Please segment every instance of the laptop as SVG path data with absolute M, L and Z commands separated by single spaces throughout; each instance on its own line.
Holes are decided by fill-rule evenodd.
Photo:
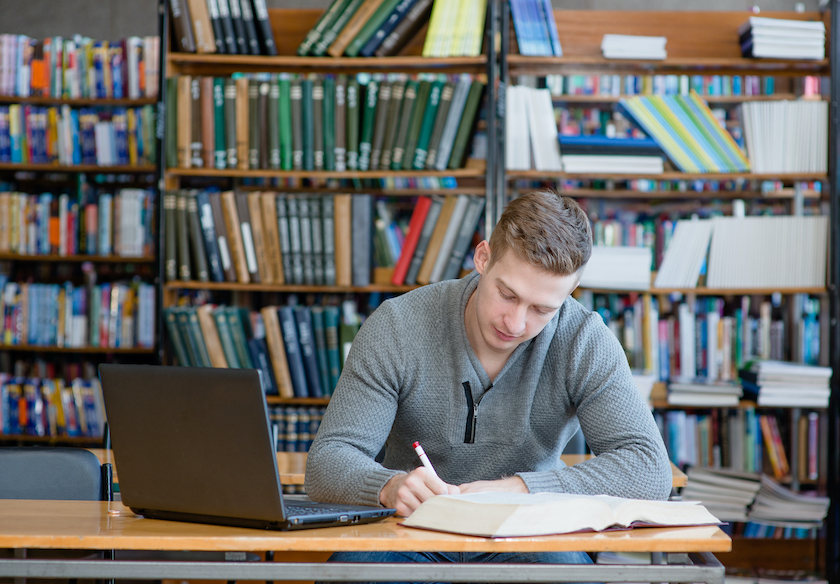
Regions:
M 99 372 L 122 500 L 136 514 L 151 518 L 280 530 L 340 526 L 378 521 L 395 513 L 394 509 L 367 506 L 341 505 L 283 498 L 260 371 L 251 369 L 225 369 L 116 364 L 100 364 Z

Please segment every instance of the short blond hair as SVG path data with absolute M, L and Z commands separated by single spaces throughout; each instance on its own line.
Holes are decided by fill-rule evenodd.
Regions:
M 508 251 L 512 251 L 519 258 L 549 273 L 562 276 L 574 274 L 590 259 L 592 248 L 592 231 L 588 217 L 575 200 L 548 190 L 541 190 L 528 193 L 513 200 L 505 209 L 489 240 L 491 255 L 488 269 Z

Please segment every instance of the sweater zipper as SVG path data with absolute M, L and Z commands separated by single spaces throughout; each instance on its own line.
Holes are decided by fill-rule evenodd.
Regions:
M 464 442 L 470 444 L 474 443 L 478 416 L 478 407 L 486 392 L 480 396 L 477 400 L 473 400 L 470 383 L 466 381 L 462 383 L 464 390 L 468 408 Z M 493 387 L 492 383 L 487 389 L 487 391 Z

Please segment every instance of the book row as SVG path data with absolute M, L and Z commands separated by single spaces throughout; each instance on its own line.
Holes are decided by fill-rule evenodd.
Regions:
M 710 409 L 708 413 L 692 413 L 681 410 L 655 411 L 654 415 L 672 462 L 679 466 L 686 465 L 728 469 L 747 472 L 765 472 L 781 480 L 789 480 L 792 473 L 801 481 L 812 481 L 820 478 L 819 457 L 819 415 L 813 412 L 800 416 L 792 427 L 787 416 L 759 412 L 750 407 Z M 790 448 L 792 432 L 797 434 L 796 468 L 790 468 L 791 454 Z
M 120 349 L 137 348 L 152 348 L 155 342 L 156 294 L 154 286 L 139 281 L 106 283 L 87 287 L 66 282 L 62 285 L 10 281 L 6 275 L 0 275 L 0 313 L 3 319 L 0 334 L 3 344 L 9 346 L 26 345 L 65 348 L 103 347 Z
M 164 310 L 167 332 L 179 364 L 189 366 L 236 368 L 255 368 L 261 371 L 266 394 L 289 398 L 323 397 L 331 395 L 338 380 L 346 353 L 362 321 L 349 301 L 341 307 L 292 305 L 264 307 L 258 312 L 239 307 L 203 305 L 196 307 L 171 307 Z
M 159 76 L 160 42 L 157 36 L 130 36 L 115 42 L 96 40 L 78 34 L 69 39 L 59 36 L 42 39 L 31 38 L 25 35 L 1 34 L 0 39 L 0 95 L 22 97 L 46 97 L 60 99 L 127 99 L 153 98 L 158 96 Z
M 65 193 L 57 195 L 50 193 L 34 194 L 0 191 L 0 253 L 15 253 L 23 255 L 78 255 L 136 257 L 152 257 L 156 248 L 155 191 L 124 187 L 114 194 L 102 193 L 92 200 L 85 196 L 73 197 Z
M 530 56 L 555 56 L 559 57 L 563 55 L 552 5 L 550 0 L 510 0 L 510 8 L 519 54 Z
M 741 52 L 744 57 L 794 59 L 825 59 L 825 24 L 821 21 L 808 21 L 771 18 L 752 16 L 738 28 Z
M 828 147 L 828 103 L 824 101 L 775 101 L 758 103 L 745 103 L 741 106 L 745 140 L 753 171 L 759 173 L 779 172 L 786 173 L 823 173 L 827 171 Z
M 546 76 L 545 83 L 555 97 L 584 95 L 591 96 L 618 97 L 624 95 L 654 94 L 659 95 L 688 95 L 689 91 L 693 91 L 702 96 L 719 97 L 764 96 L 777 94 L 776 80 L 773 76 L 739 75 L 658 75 L 578 74 L 568 75 L 552 74 Z M 805 76 L 795 78 L 792 92 L 798 96 L 807 97 L 820 96 L 823 85 L 823 78 L 818 76 Z
M 138 108 L 72 108 L 66 105 L 59 107 L 44 107 L 32 105 L 0 105 L 0 162 L 20 164 L 70 165 L 129 166 L 151 166 L 156 164 L 155 114 L 151 105 Z
M 269 417 L 277 452 L 308 452 L 321 423 L 326 407 L 279 406 L 269 407 Z
M 731 536 L 739 536 L 748 539 L 816 539 L 819 531 L 818 528 L 797 527 L 776 525 L 754 521 L 750 521 L 746 523 L 736 523 L 732 524 L 731 528 L 727 533 Z
M 312 170 L 333 170 L 337 171 L 455 169 L 464 165 L 479 112 L 485 84 L 465 74 L 452 78 L 430 75 L 409 78 L 398 74 L 394 79 L 362 74 L 358 76 L 259 74 L 254 77 L 220 78 L 181 76 L 167 81 L 167 103 L 176 104 L 175 115 L 167 118 L 167 166 L 185 168 Z
M 799 346 L 788 346 L 785 333 L 793 327 L 788 321 L 792 310 L 782 308 L 780 303 L 743 296 L 728 300 L 715 297 L 699 298 L 695 301 L 672 302 L 645 295 L 633 299 L 616 295 L 602 295 L 584 291 L 578 298 L 586 307 L 599 313 L 617 337 L 621 340 L 631 368 L 653 374 L 659 381 L 690 382 L 701 379 L 708 383 L 736 380 L 740 369 L 751 359 L 793 360 L 816 365 L 825 358 L 822 354 L 826 350 L 822 329 L 827 324 L 820 313 L 821 301 L 811 297 L 800 306 Z
M 179 52 L 255 55 L 277 55 L 277 50 L 265 0 L 174 0 L 169 3 L 174 42 Z
M 101 389 L 97 378 L 86 380 L 77 378 L 66 384 L 62 379 L 47 379 L 16 377 L 0 372 L 0 435 L 15 436 L 27 435 L 31 436 L 72 437 L 85 436 L 95 438 L 102 438 L 105 424 L 105 413 Z

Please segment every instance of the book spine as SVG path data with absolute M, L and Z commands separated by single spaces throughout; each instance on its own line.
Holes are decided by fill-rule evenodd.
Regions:
M 216 235 L 214 218 L 209 196 L 206 192 L 201 191 L 196 194 L 197 212 L 204 240 L 204 247 L 206 251 L 208 268 L 210 279 L 215 282 L 224 282 L 225 278 L 218 246 L 218 240 Z
M 401 109 L 399 128 L 391 155 L 391 161 L 390 170 L 396 170 L 402 169 L 403 159 L 410 125 L 415 103 L 417 97 L 418 83 L 415 79 L 409 79 L 406 84 Z
M 413 6 L 397 24 L 393 30 L 385 37 L 374 53 L 376 57 L 392 56 L 398 54 L 402 49 L 416 34 L 420 29 L 429 19 L 433 5 L 433 0 L 418 0 Z
M 294 315 L 298 330 L 298 336 L 307 384 L 308 393 L 309 397 L 322 397 L 324 394 L 321 383 L 315 342 L 313 330 L 312 317 L 310 308 L 306 306 L 299 306 L 294 309 Z
M 239 0 L 241 18 L 242 22 L 249 54 L 256 55 L 260 55 L 260 46 L 252 8 L 251 0 Z
M 419 83 L 416 97 L 411 115 L 411 118 L 402 155 L 402 162 L 401 169 L 408 170 L 412 169 L 415 151 L 423 121 L 425 111 L 429 105 L 429 98 L 432 86 L 432 82 L 424 80 Z
M 302 170 L 304 166 L 304 131 L 302 119 L 302 97 L 303 93 L 300 79 L 296 78 L 291 80 L 290 91 L 290 105 L 292 148 L 292 168 L 296 170 Z
M 366 86 L 361 128 L 359 138 L 359 146 L 358 169 L 362 171 L 367 171 L 370 167 L 370 162 L 371 144 L 375 120 L 376 109 L 379 84 L 376 80 L 371 80 Z
M 225 53 L 230 54 L 238 54 L 237 43 L 228 0 L 216 0 L 218 8 L 220 20 L 223 32 L 223 40 L 225 47 Z
M 435 81 L 432 84 L 420 127 L 417 143 L 413 153 L 413 162 L 412 166 L 414 169 L 421 170 L 425 167 L 429 144 L 433 128 L 435 124 L 437 111 L 440 103 L 441 93 L 444 83 L 441 81 Z
M 290 93 L 291 85 L 288 76 L 281 74 L 277 80 L 278 96 L 277 108 L 278 110 L 278 129 L 280 168 L 284 170 L 291 170 L 293 166 L 292 130 L 293 124 L 291 113 Z
M 261 54 L 271 56 L 277 56 L 277 50 L 265 0 L 252 0 L 254 17 L 261 49 Z
M 196 53 L 196 45 L 189 10 L 186 4 L 186 0 L 170 0 L 169 5 L 173 24 L 175 40 L 181 52 Z
M 217 54 L 223 54 L 227 52 L 224 37 L 224 32 L 218 5 L 218 0 L 206 0 L 208 13 L 211 23 L 216 50 Z
M 298 340 L 297 324 L 295 316 L 294 308 L 289 306 L 283 306 L 278 309 L 278 314 L 280 322 L 287 359 L 295 397 L 310 397 L 300 344 Z
M 320 39 L 323 34 L 345 10 L 351 0 L 333 0 L 329 7 L 323 12 L 316 23 L 306 36 L 299 46 L 296 52 L 298 56 L 307 56 L 314 47 L 316 42 Z
M 467 151 L 468 142 L 475 124 L 484 88 L 484 84 L 478 81 L 474 81 L 470 89 L 455 139 L 453 143 L 451 155 L 448 164 L 449 169 L 462 168 Z
M 382 81 L 379 86 L 376 107 L 375 123 L 371 142 L 371 149 L 369 167 L 372 171 L 379 169 L 385 134 L 387 130 L 386 126 L 388 115 L 390 111 L 391 92 L 392 84 L 388 81 Z
M 213 166 L 217 169 L 225 169 L 227 162 L 226 133 L 225 105 L 224 86 L 224 79 L 220 78 L 212 78 L 212 97 L 214 122 L 213 149 Z
M 347 119 L 346 94 L 347 90 L 347 76 L 344 74 L 339 74 L 336 78 L 335 84 L 334 103 L 334 170 L 342 172 L 347 170 L 346 157 L 346 141 Z
M 312 168 L 315 170 L 324 170 L 324 121 L 323 117 L 324 111 L 324 87 L 322 78 L 319 76 L 312 79 L 311 94 L 311 102 L 312 136 L 312 146 L 313 156 Z
M 260 84 L 258 80 L 252 78 L 247 80 L 248 88 L 247 116 L 248 140 L 248 167 L 252 169 L 260 169 L 260 153 L 259 142 L 261 131 L 259 124 L 259 100 L 260 92 L 259 88 Z M 242 0 L 246 2 L 250 0 Z
M 346 118 L 347 122 L 346 141 L 347 170 L 353 171 L 358 169 L 359 149 L 359 85 L 358 80 L 354 77 L 349 77 L 347 85 L 347 95 Z

